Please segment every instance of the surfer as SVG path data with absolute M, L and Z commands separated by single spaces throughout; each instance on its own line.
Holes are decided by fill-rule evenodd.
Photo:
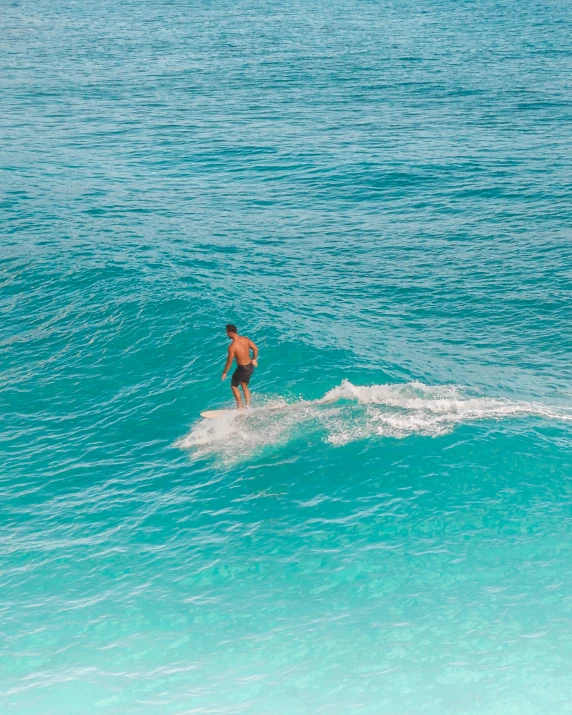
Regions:
M 243 407 L 239 387 L 241 385 L 244 395 L 245 401 L 247 408 L 250 404 L 250 392 L 248 387 L 254 368 L 258 366 L 257 360 L 258 354 L 258 348 L 248 337 L 239 335 L 236 326 L 232 324 L 226 324 L 226 334 L 232 341 L 228 348 L 228 355 L 225 367 L 222 376 L 223 381 L 226 377 L 234 358 L 236 359 L 237 367 L 232 376 L 231 381 L 231 388 L 239 409 Z M 253 354 L 252 360 L 250 354 L 251 349 Z

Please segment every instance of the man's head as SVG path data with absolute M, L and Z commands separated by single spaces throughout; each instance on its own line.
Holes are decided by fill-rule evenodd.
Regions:
M 231 324 L 227 324 L 226 326 L 226 330 L 227 336 L 231 338 L 235 337 L 238 333 L 237 327 L 235 325 Z

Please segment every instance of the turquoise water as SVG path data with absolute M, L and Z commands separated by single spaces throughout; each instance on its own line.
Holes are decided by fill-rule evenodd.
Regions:
M 571 368 L 572 10 L 566 2 L 334 1 L 330 3 L 22 0 L 2 3 L 0 43 L 1 281 L 1 362 L 0 711 L 5 714 L 147 713 L 551 715 L 572 712 L 572 372 Z M 229 320 L 260 345 L 260 366 L 252 381 L 256 409 L 247 415 L 203 422 L 200 410 L 232 406 L 229 384 L 220 382 Z

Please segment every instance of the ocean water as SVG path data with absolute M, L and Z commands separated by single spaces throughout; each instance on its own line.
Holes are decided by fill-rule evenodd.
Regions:
M 194 714 L 556 715 L 572 713 L 572 228 L 572 7 L 560 0 L 266 2 L 6 0 L 0 3 L 0 302 L 1 461 L 0 602 L 0 712 L 8 714 Z M 232 406 L 229 384 L 221 382 L 229 320 L 260 346 L 260 366 L 252 379 L 253 410 L 214 421 L 201 420 L 200 410 Z

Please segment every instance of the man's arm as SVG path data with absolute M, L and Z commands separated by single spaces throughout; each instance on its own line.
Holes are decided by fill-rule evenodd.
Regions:
M 254 366 L 257 367 L 258 365 L 258 361 L 257 363 L 258 357 L 258 349 L 256 345 L 253 342 L 249 340 L 249 347 L 253 352 L 253 359 L 252 361 Z
M 231 366 L 234 356 L 234 349 L 232 343 L 228 348 L 228 355 L 225 367 L 223 371 L 222 378 L 223 381 L 227 376 L 227 374 Z

